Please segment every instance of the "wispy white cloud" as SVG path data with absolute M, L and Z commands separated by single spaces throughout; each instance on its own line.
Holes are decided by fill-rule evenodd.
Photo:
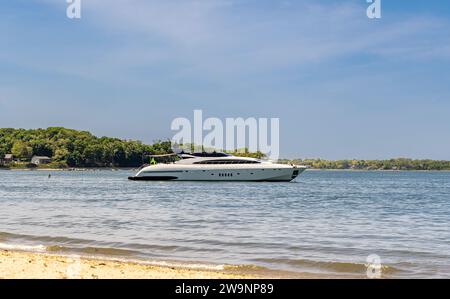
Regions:
M 166 71 L 174 76 L 190 76 L 204 74 L 210 78 L 228 76 L 243 76 L 285 68 L 300 67 L 314 63 L 328 63 L 336 59 L 356 55 L 372 55 L 376 57 L 389 58 L 415 59 L 419 57 L 430 59 L 448 59 L 450 25 L 446 21 L 429 17 L 425 18 L 400 16 L 395 19 L 369 20 L 365 15 L 365 5 L 345 2 L 334 4 L 322 2 L 303 1 L 272 3 L 265 9 L 255 9 L 255 5 L 247 5 L 249 1 L 217 0 L 173 0 L 169 1 L 143 0 L 117 1 L 91 0 L 83 2 L 83 21 L 91 25 L 93 29 L 123 41 L 112 45 L 104 55 L 95 62 L 95 72 L 90 62 L 84 70 L 82 65 L 72 66 L 60 66 L 79 75 L 108 77 L 115 72 L 131 72 L 133 67 L 153 69 L 166 64 Z M 432 34 L 437 37 L 425 44 L 422 38 Z M 45 0 L 59 5 L 60 0 Z

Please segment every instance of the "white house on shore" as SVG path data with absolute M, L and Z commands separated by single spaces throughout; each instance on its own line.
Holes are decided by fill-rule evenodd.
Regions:
M 4 159 L 5 162 L 8 163 L 13 162 L 14 158 L 13 154 L 5 154 Z
M 14 158 L 12 154 L 5 154 L 4 156 L 0 156 L 0 166 L 5 166 L 9 164 L 14 161 Z
M 33 156 L 30 163 L 38 165 L 43 164 L 47 164 L 52 162 L 52 159 L 46 156 Z

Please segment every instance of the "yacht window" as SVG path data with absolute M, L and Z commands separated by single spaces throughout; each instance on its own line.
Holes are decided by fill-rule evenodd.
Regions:
M 192 164 L 257 164 L 261 163 L 259 161 L 247 160 L 208 160 L 204 161 L 195 162 Z
M 227 157 L 231 155 L 225 153 L 219 152 L 198 152 L 196 153 L 190 153 L 189 155 L 196 157 Z

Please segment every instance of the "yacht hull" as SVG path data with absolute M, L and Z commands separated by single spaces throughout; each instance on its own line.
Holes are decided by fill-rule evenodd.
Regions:
M 293 180 L 306 169 L 301 167 L 300 168 L 284 165 L 278 165 L 278 167 L 273 167 L 243 168 L 233 167 L 221 168 L 209 167 L 205 169 L 196 169 L 191 167 L 187 167 L 178 169 L 170 169 L 170 167 L 149 166 L 143 169 L 135 176 L 129 178 L 130 180 L 139 181 L 225 181 L 245 181 L 268 182 L 288 182 Z

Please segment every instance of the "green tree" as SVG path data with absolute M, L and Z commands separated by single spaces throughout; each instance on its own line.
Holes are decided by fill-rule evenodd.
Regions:
M 85 163 L 89 166 L 103 166 L 102 158 L 103 154 L 103 150 L 101 146 L 97 144 L 93 144 L 87 146 L 84 151 L 83 154 L 85 161 Z
M 59 162 L 63 162 L 67 161 L 67 159 L 69 155 L 69 151 L 65 148 L 58 148 L 55 152 L 54 156 L 53 157 L 54 160 Z
M 51 147 L 51 144 L 45 140 L 41 139 L 39 139 L 31 143 L 33 154 L 39 156 L 45 156 L 52 157 L 53 155 L 53 151 Z
M 28 159 L 32 157 L 33 151 L 32 147 L 31 147 L 26 143 L 20 140 L 14 143 L 11 150 L 12 154 L 19 159 Z

